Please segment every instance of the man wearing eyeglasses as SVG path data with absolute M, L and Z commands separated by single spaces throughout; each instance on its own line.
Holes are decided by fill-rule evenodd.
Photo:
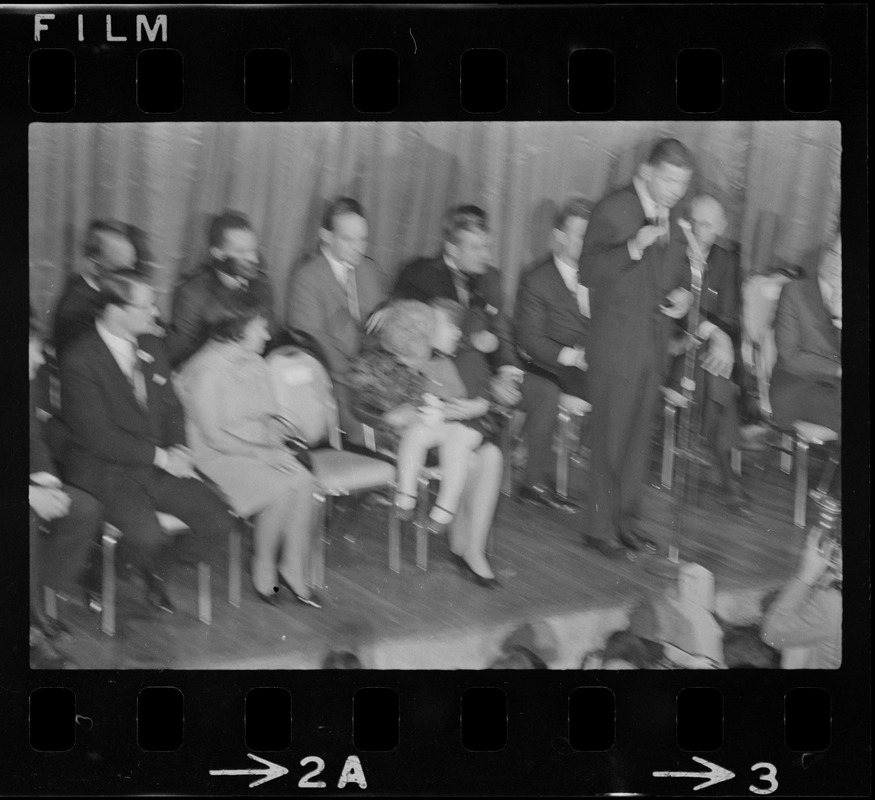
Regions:
M 201 544 L 228 534 L 236 521 L 225 504 L 196 478 L 191 454 L 186 445 L 185 418 L 171 382 L 171 370 L 163 340 L 150 334 L 156 317 L 155 292 L 141 272 L 123 270 L 104 277 L 100 285 L 103 307 L 93 329 L 66 352 L 61 363 L 61 408 L 71 439 L 65 466 L 69 482 L 93 494 L 104 506 L 104 518 L 123 532 L 122 546 L 130 549 L 130 556 L 145 583 L 147 604 L 170 614 L 174 609 L 164 587 L 164 556 L 168 537 L 161 530 L 155 512 L 166 512 L 182 520 L 194 532 Z
M 208 233 L 210 261 L 195 274 L 182 282 L 175 291 L 170 326 L 166 341 L 171 363 L 175 370 L 206 342 L 211 320 L 215 310 L 224 306 L 227 299 L 237 292 L 248 291 L 257 296 L 263 307 L 273 313 L 273 291 L 269 280 L 262 270 L 258 238 L 247 217 L 237 211 L 226 211 L 212 219 Z

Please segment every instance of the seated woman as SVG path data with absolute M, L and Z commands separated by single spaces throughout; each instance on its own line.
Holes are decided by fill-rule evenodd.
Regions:
M 459 319 L 462 308 L 452 301 L 440 300 L 430 307 L 417 301 L 404 300 L 388 306 L 379 334 L 379 345 L 367 348 L 353 364 L 347 381 L 356 399 L 354 410 L 359 418 L 379 429 L 390 432 L 397 441 L 398 489 L 396 503 L 403 517 L 412 517 L 418 475 L 430 449 L 437 447 L 442 479 L 436 502 L 430 513 L 430 530 L 435 533 L 450 531 L 451 549 L 462 572 L 482 585 L 496 585 L 494 576 L 485 557 L 485 544 L 497 500 L 502 467 L 500 450 L 488 441 L 495 429 L 490 423 L 488 400 L 484 397 L 489 375 L 459 374 L 450 356 L 454 352 L 460 336 Z M 475 486 L 482 484 L 484 494 L 478 498 L 489 515 L 471 514 L 470 503 L 465 503 Z M 464 524 L 451 525 L 464 504 Z M 465 530 L 466 523 L 473 523 L 473 529 Z
M 190 443 L 198 471 L 217 484 L 237 513 L 245 517 L 256 514 L 252 581 L 260 600 L 277 606 L 278 582 L 291 590 L 297 602 L 321 609 L 320 599 L 307 588 L 306 571 L 316 510 L 313 478 L 285 446 L 283 426 L 278 418 L 267 367 L 260 354 L 270 337 L 267 311 L 252 293 L 238 293 L 219 311 L 210 331 L 210 340 L 192 357 L 177 377 L 177 388 L 187 415 Z

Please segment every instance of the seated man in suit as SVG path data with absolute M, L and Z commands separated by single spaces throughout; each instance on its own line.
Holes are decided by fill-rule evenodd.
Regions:
M 54 320 L 53 345 L 58 359 L 84 333 L 93 329 L 95 318 L 100 308 L 100 296 L 99 283 L 102 275 L 122 269 L 132 269 L 138 266 L 140 258 L 131 236 L 130 226 L 114 220 L 94 220 L 90 224 L 86 233 L 83 251 L 89 265 L 78 274 L 72 275 L 66 284 L 56 310 Z
M 743 363 L 741 358 L 740 271 L 738 253 L 715 243 L 726 229 L 728 222 L 724 208 L 716 198 L 707 194 L 700 194 L 691 201 L 689 211 L 692 232 L 705 259 L 700 305 L 700 323 L 697 338 L 705 344 L 701 361 L 704 371 L 702 434 L 719 467 L 724 499 L 729 509 L 740 516 L 751 516 L 748 495 L 731 468 L 731 448 L 752 446 L 741 435 L 739 408 Z M 673 381 L 680 382 L 684 366 L 684 357 L 681 353 L 674 362 Z M 679 329 L 686 330 L 685 320 L 679 320 Z
M 585 344 L 589 323 L 589 299 L 587 289 L 578 283 L 578 263 L 591 209 L 587 201 L 576 199 L 568 202 L 555 216 L 552 233 L 553 252 L 523 272 L 518 289 L 515 318 L 516 340 L 525 365 L 526 375 L 522 385 L 522 409 L 534 409 L 527 416 L 523 431 L 528 451 L 525 482 L 519 493 L 523 499 L 542 502 L 569 511 L 575 508 L 555 498 L 549 486 L 555 471 L 552 449 L 560 391 L 587 400 Z
M 258 298 L 262 306 L 273 314 L 273 293 L 269 279 L 261 269 L 258 238 L 246 216 L 236 211 L 226 211 L 212 218 L 208 231 L 209 261 L 200 267 L 199 271 L 185 279 L 175 290 L 169 331 L 166 338 L 166 344 L 172 366 L 175 370 L 205 343 L 217 309 L 223 308 L 226 300 L 236 292 L 250 291 Z
M 841 434 L 841 374 L 842 264 L 840 235 L 823 251 L 816 273 L 788 283 L 783 287 L 775 318 L 777 360 L 770 380 L 770 397 L 775 424 L 788 430 L 797 419 L 823 425 Z
M 320 252 L 294 269 L 290 275 L 288 287 L 286 323 L 290 329 L 302 332 L 312 338 L 319 347 L 334 382 L 341 425 L 350 443 L 360 445 L 364 442 L 362 427 L 352 414 L 347 387 L 341 382 L 349 371 L 351 361 L 359 351 L 365 323 L 373 310 L 386 299 L 384 281 L 376 263 L 365 255 L 368 242 L 368 226 L 362 206 L 352 198 L 338 197 L 327 208 L 319 230 Z
M 61 361 L 61 403 L 63 417 L 72 438 L 68 461 L 64 466 L 68 481 L 92 493 L 104 506 L 105 519 L 123 532 L 122 547 L 130 547 L 132 559 L 145 581 L 147 603 L 171 614 L 174 609 L 163 586 L 162 563 L 167 538 L 159 526 L 155 511 L 167 512 L 187 523 L 202 543 L 225 536 L 236 522 L 226 505 L 195 477 L 191 453 L 187 448 L 184 415 L 171 383 L 171 369 L 162 339 L 146 334 L 153 327 L 156 311 L 155 292 L 144 275 L 129 269 L 104 276 L 101 286 L 103 308 L 93 330 L 81 337 Z
M 29 487 L 30 522 L 30 597 L 33 658 L 33 667 L 57 666 L 58 655 L 48 640 L 68 631 L 63 623 L 46 617 L 43 611 L 43 587 L 73 593 L 83 568 L 86 553 L 99 528 L 102 510 L 98 501 L 82 490 L 63 484 L 45 441 L 43 426 L 31 399 L 30 410 L 30 464 Z M 29 373 L 32 386 L 40 366 L 44 363 L 42 332 L 31 317 L 29 344 Z

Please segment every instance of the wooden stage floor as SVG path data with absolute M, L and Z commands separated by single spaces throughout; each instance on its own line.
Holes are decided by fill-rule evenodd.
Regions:
M 446 540 L 432 536 L 426 573 L 415 566 L 412 533 L 404 538 L 402 572 L 398 575 L 388 570 L 385 508 L 361 509 L 354 506 L 336 516 L 326 551 L 326 588 L 321 591 L 325 607 L 318 611 L 287 600 L 277 609 L 258 602 L 245 575 L 241 608 L 227 604 L 227 559 L 220 557 L 213 574 L 213 621 L 210 627 L 197 621 L 195 567 L 177 562 L 168 585 L 178 611 L 172 617 L 149 610 L 141 602 L 139 581 L 119 581 L 118 633 L 112 638 L 100 633 L 98 618 L 84 609 L 78 596 L 59 603 L 59 613 L 75 634 L 60 647 L 86 669 L 166 668 L 193 669 L 317 668 L 328 648 L 358 643 L 365 666 L 394 668 L 417 667 L 480 667 L 489 663 L 489 647 L 480 647 L 479 663 L 452 660 L 453 639 L 499 638 L 518 623 L 585 613 L 597 615 L 629 605 L 666 585 L 645 570 L 645 556 L 634 562 L 612 562 L 581 546 L 585 510 L 572 518 L 523 505 L 502 496 L 496 519 L 493 564 L 503 587 L 493 592 L 463 579 L 448 560 Z M 805 535 L 792 524 L 792 479 L 778 470 L 777 455 L 772 452 L 763 471 L 746 455 L 744 481 L 754 501 L 754 516 L 748 521 L 732 515 L 723 507 L 706 471 L 696 507 L 689 514 L 690 540 L 681 557 L 696 562 L 714 572 L 718 593 L 761 591 L 781 584 L 793 571 Z M 658 469 L 654 462 L 642 528 L 665 544 L 670 540 L 672 497 L 658 487 Z M 586 463 L 572 468 L 572 497 L 586 507 Z M 593 642 L 565 642 L 577 662 Z M 431 642 L 433 655 L 404 656 Z M 354 543 L 344 536 L 354 531 Z

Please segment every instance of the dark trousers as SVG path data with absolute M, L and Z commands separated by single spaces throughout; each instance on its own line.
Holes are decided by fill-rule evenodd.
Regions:
M 178 478 L 156 468 L 148 472 L 139 473 L 135 476 L 118 474 L 106 478 L 102 491 L 96 493 L 104 505 L 106 521 L 118 527 L 122 534 L 121 545 L 128 552 L 135 566 L 145 573 L 161 574 L 167 537 L 160 527 L 156 515 L 157 511 L 170 514 L 180 519 L 191 529 L 198 541 L 200 554 L 204 556 L 217 541 L 221 542 L 238 522 L 229 508 L 212 490 L 199 480 Z
M 801 420 L 826 426 L 841 435 L 841 380 L 828 378 L 818 379 L 785 375 L 773 376 L 770 396 L 775 423 L 782 429 L 791 430 L 794 421 Z
M 40 519 L 34 512 L 30 512 L 30 593 L 32 614 L 43 607 L 42 591 L 45 585 L 55 590 L 73 593 L 76 589 L 77 580 L 84 568 L 89 547 L 97 537 L 102 517 L 102 506 L 94 497 L 75 487 L 65 486 L 64 490 L 71 498 L 70 510 L 65 517 L 47 522 Z
M 588 376 L 592 407 L 591 428 L 591 456 L 588 535 L 612 543 L 616 542 L 620 533 L 631 530 L 634 519 L 638 516 L 648 462 L 651 426 L 658 395 L 659 378 L 652 364 L 646 364 L 627 377 L 590 371 Z
M 528 456 L 524 479 L 525 485 L 553 485 L 555 481 L 555 461 L 552 450 L 554 433 L 557 422 L 558 406 L 560 390 L 555 382 L 527 371 L 521 387 L 521 401 L 519 407 L 526 415 L 523 432 L 523 436 L 527 446 Z

